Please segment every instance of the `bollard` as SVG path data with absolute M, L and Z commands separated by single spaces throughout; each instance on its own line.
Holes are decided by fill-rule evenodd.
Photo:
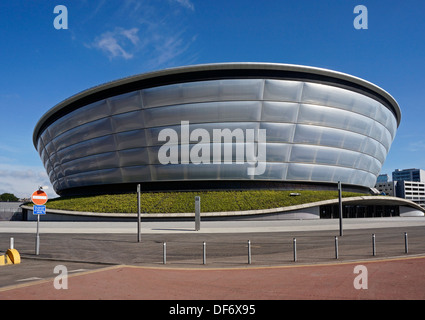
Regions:
M 166 242 L 164 242 L 163 245 L 163 264 L 166 264 Z
M 293 238 L 293 259 L 295 263 L 297 260 L 296 244 L 296 238 Z
M 140 201 L 141 193 L 140 184 L 138 184 L 137 187 L 137 241 L 140 242 L 141 242 L 141 199 Z
M 14 238 L 12 237 L 11 236 L 10 241 L 9 249 L 14 249 Z
M 206 262 L 206 242 L 203 242 L 203 263 L 205 266 Z
M 248 242 L 248 264 L 251 264 L 251 243 L 249 239 Z
M 372 234 L 372 250 L 373 256 L 376 256 L 376 247 L 375 238 L 375 234 Z
M 407 255 L 408 251 L 408 237 L 407 232 L 404 233 L 405 247 L 405 252 Z
M 200 202 L 200 198 L 201 197 L 197 196 L 195 198 L 195 231 L 199 231 L 200 229 L 201 218 L 200 215 L 201 207 Z
M 338 238 L 339 237 L 335 236 L 335 257 L 337 260 L 339 255 L 338 248 Z

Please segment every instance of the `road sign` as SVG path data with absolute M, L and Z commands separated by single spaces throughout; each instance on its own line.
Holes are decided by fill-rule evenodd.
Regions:
M 47 202 L 48 198 L 47 194 L 43 191 L 42 190 L 38 190 L 34 192 L 31 197 L 32 202 L 36 205 L 43 205 Z
M 33 214 L 35 215 L 46 214 L 46 206 L 44 205 L 34 205 L 33 208 Z

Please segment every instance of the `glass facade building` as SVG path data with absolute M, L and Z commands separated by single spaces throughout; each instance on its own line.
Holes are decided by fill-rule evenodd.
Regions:
M 366 189 L 373 186 L 388 153 L 401 118 L 397 102 L 384 90 L 366 81 L 343 73 L 317 68 L 280 64 L 252 63 L 231 63 L 202 65 L 163 70 L 114 81 L 82 92 L 62 102 L 47 112 L 35 126 L 33 141 L 57 194 L 77 194 L 99 186 L 102 190 L 132 187 L 140 182 L 146 191 L 155 186 L 165 190 L 169 184 L 181 185 L 191 183 L 224 186 L 231 181 L 260 183 L 264 182 L 297 183 L 316 185 L 337 183 Z M 159 158 L 161 152 L 166 157 L 176 156 L 166 164 Z M 255 174 L 248 174 L 250 168 L 263 168 Z M 187 124 L 187 131 L 183 130 L 182 123 Z M 217 141 L 216 132 L 223 133 Z

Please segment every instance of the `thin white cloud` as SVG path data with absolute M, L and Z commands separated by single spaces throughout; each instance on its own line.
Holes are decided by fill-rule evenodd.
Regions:
M 4 164 L 0 164 L 0 175 L 1 179 L 0 188 L 0 194 L 5 193 L 11 193 L 20 198 L 29 198 L 34 191 L 41 185 L 50 187 L 46 191 L 50 198 L 57 196 L 52 187 L 45 170 L 42 166 L 38 167 L 26 166 L 20 166 L 2 163 Z
M 173 0 L 175 1 L 184 7 L 193 11 L 195 9 L 193 3 L 189 0 Z
M 110 59 L 120 57 L 128 60 L 134 57 L 134 53 L 137 49 L 137 45 L 139 42 L 138 32 L 138 28 L 125 29 L 117 27 L 114 31 L 109 31 L 102 34 L 98 37 L 95 40 L 92 44 L 92 46 L 101 50 L 107 54 Z
M 408 151 L 415 152 L 422 151 L 420 152 L 425 152 L 425 140 L 418 140 L 416 141 L 412 141 L 408 142 L 408 143 L 407 147 Z
M 138 59 L 139 65 L 145 69 L 154 69 L 160 67 L 167 67 L 172 65 L 185 63 L 189 58 L 184 55 L 196 38 L 192 35 L 188 35 L 184 17 L 182 10 L 168 10 L 145 1 L 125 0 L 115 11 L 110 21 L 119 25 L 130 25 L 130 28 L 117 27 L 112 30 L 110 29 L 94 38 L 94 40 L 86 47 L 98 49 L 108 56 L 110 60 L 117 59 L 133 60 Z M 189 10 L 194 11 L 195 7 L 191 0 L 168 0 L 170 4 Z M 98 9 L 100 15 L 102 10 Z M 180 60 L 183 56 L 183 62 Z
M 158 35 L 158 39 L 156 42 L 155 52 L 155 56 L 150 60 L 150 65 L 155 67 L 167 64 L 170 61 L 181 55 L 189 48 L 190 42 L 185 42 L 180 33 L 175 35 Z

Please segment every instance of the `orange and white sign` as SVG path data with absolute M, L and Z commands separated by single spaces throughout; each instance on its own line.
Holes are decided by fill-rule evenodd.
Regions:
M 32 202 L 37 205 L 43 205 L 47 202 L 48 198 L 47 194 L 43 191 L 42 190 L 38 190 L 34 192 L 31 197 Z

